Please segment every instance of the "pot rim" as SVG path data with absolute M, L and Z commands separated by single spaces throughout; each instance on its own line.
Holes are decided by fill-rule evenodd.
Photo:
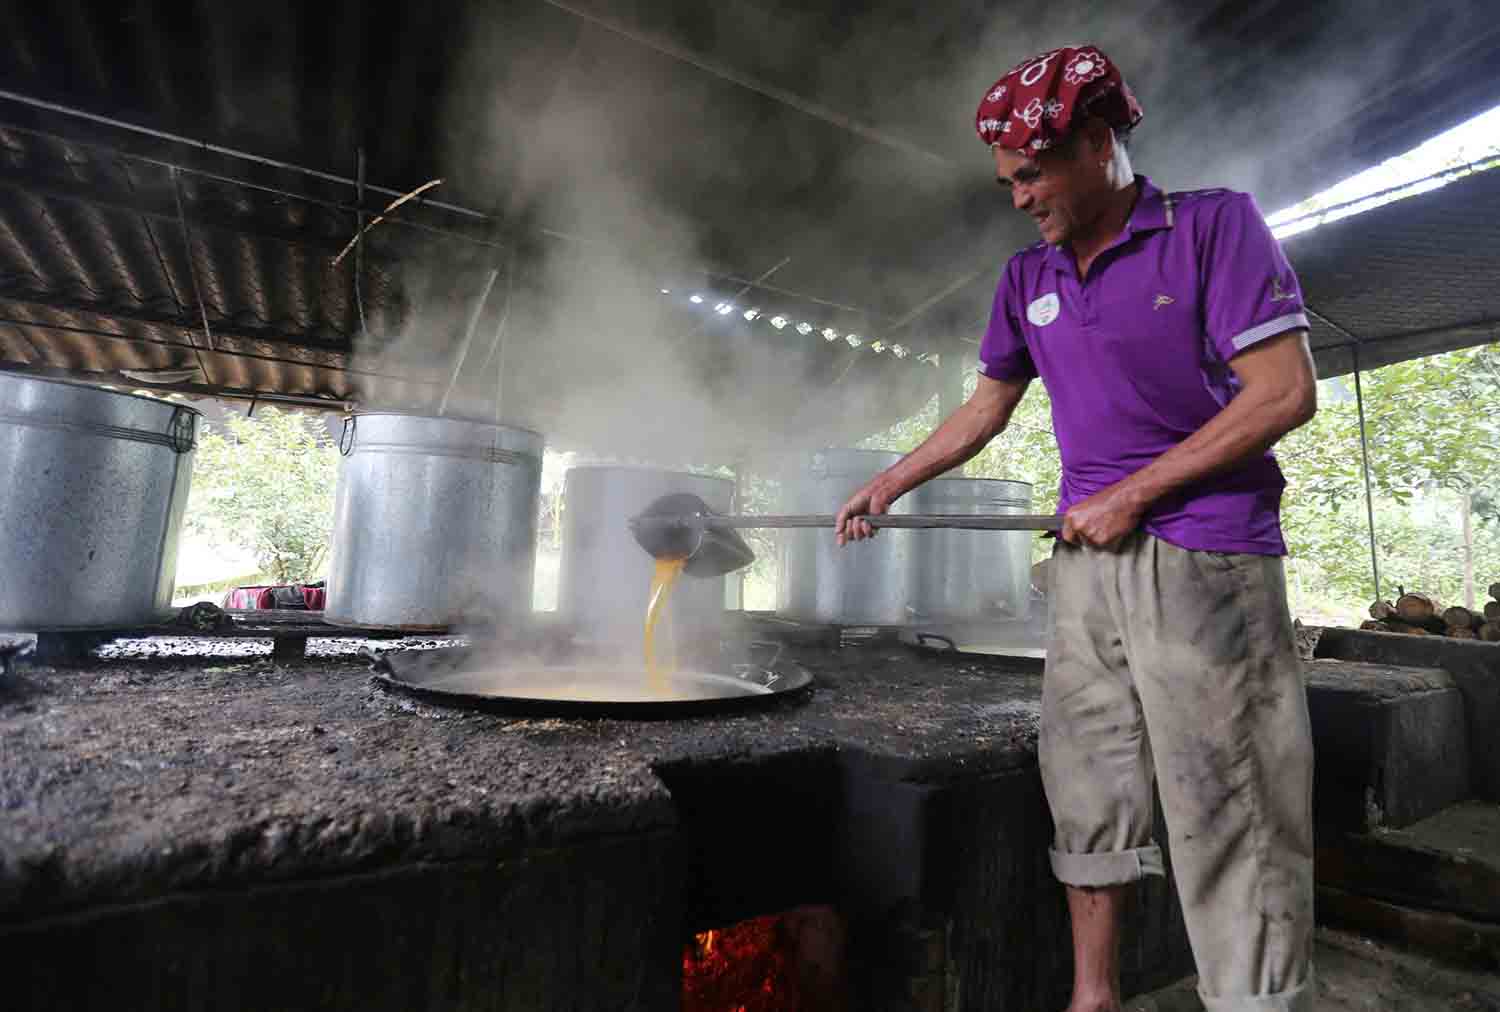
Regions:
M 0 373 L 0 381 L 11 379 L 32 383 L 40 383 L 82 389 L 99 395 L 140 400 L 170 408 L 186 410 L 202 418 L 203 411 L 185 402 L 170 399 L 165 396 L 155 396 L 109 389 L 90 382 L 69 380 L 52 377 L 39 377 L 21 373 L 5 371 Z

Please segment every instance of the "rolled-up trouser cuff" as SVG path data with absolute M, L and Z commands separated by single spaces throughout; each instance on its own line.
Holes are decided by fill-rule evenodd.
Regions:
M 1311 1012 L 1315 1007 L 1314 971 L 1309 967 L 1305 981 L 1297 987 L 1273 994 L 1240 996 L 1210 996 L 1198 991 L 1206 1012 Z
M 1099 887 L 1126 884 L 1137 881 L 1149 875 L 1164 876 L 1164 866 L 1160 848 L 1154 844 L 1122 851 L 1098 853 L 1069 853 L 1053 849 L 1049 851 L 1052 868 L 1057 879 L 1066 885 L 1084 887 Z

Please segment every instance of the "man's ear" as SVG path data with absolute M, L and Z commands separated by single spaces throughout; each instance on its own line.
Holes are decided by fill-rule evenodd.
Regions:
M 1089 117 L 1084 124 L 1081 132 L 1086 140 L 1086 152 L 1089 157 L 1102 161 L 1113 159 L 1115 142 L 1113 131 L 1101 117 Z

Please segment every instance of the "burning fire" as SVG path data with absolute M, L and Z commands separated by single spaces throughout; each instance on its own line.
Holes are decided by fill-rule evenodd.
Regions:
M 795 943 L 782 915 L 754 918 L 729 928 L 699 933 L 684 949 L 682 998 L 682 1012 L 792 1012 L 800 1007 L 793 953 Z

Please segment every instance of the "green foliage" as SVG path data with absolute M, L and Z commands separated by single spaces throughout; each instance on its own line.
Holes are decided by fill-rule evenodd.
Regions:
M 1006 430 L 964 466 L 964 475 L 968 477 L 1005 479 L 1032 484 L 1032 512 L 1047 513 L 1055 510 L 1061 474 L 1060 458 L 1052 429 L 1050 400 L 1042 384 L 1038 382 L 1032 385 L 1016 410 Z M 938 400 L 935 396 L 920 412 L 859 444 L 861 448 L 909 452 L 927 438 L 940 421 Z M 1033 547 L 1033 562 L 1051 554 L 1051 539 L 1036 538 Z M 977 383 L 977 373 L 969 369 L 964 394 L 971 397 Z
M 1500 346 L 1490 344 L 1388 366 L 1361 375 L 1383 593 L 1391 597 L 1398 586 L 1431 593 L 1450 603 L 1462 601 L 1464 564 L 1461 528 L 1465 496 L 1471 501 L 1474 580 L 1481 589 L 1500 576 Z M 1358 413 L 1352 376 L 1320 383 L 1320 410 L 1312 422 L 1286 437 L 1275 449 L 1288 483 L 1281 510 L 1297 598 L 1324 603 L 1342 616 L 1362 613 L 1373 597 Z M 1055 507 L 1060 468 L 1046 392 L 1038 382 L 1027 393 L 1006 431 L 966 466 L 966 475 L 1028 481 L 1033 485 L 1033 509 L 1042 513 Z M 936 398 L 920 412 L 859 444 L 865 448 L 910 451 L 940 422 Z M 1050 545 L 1039 539 L 1035 555 L 1044 556 Z M 976 380 L 971 374 L 965 394 L 971 394 Z
M 186 524 L 222 544 L 232 544 L 253 552 L 261 569 L 278 582 L 305 581 L 318 576 L 329 546 L 339 455 L 320 424 L 306 416 L 266 407 L 250 418 L 230 414 L 221 426 L 206 427 L 199 440 Z
M 1500 514 L 1496 462 L 1500 460 L 1500 430 L 1493 413 L 1500 400 L 1500 348 L 1485 345 L 1384 367 L 1361 375 L 1383 595 L 1390 596 L 1397 585 L 1433 593 L 1450 602 L 1461 599 L 1463 574 L 1462 513 L 1464 494 L 1472 496 L 1474 569 L 1481 588 L 1500 576 Z M 1373 597 L 1358 414 L 1351 377 L 1320 384 L 1320 408 L 1313 422 L 1282 440 L 1276 451 L 1289 484 L 1283 503 L 1283 528 L 1292 557 L 1310 562 L 1318 591 L 1367 605 Z

